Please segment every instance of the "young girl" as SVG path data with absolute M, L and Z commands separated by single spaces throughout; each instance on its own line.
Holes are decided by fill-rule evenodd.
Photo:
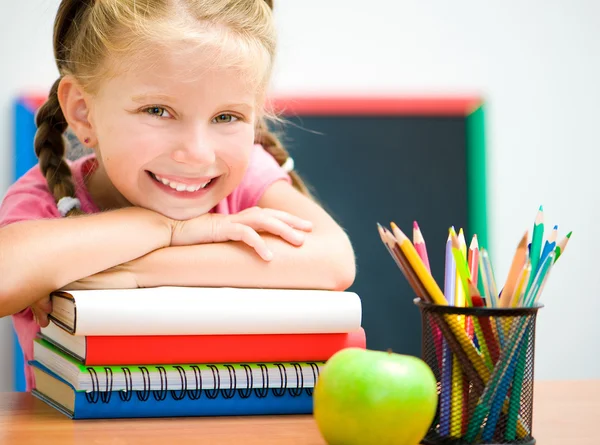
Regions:
M 276 47 L 270 0 L 62 0 L 54 27 L 54 52 L 60 75 L 36 118 L 38 128 L 34 144 L 39 163 L 10 188 L 0 208 L 0 316 L 12 315 L 26 361 L 33 358 L 33 339 L 51 311 L 50 292 L 62 288 L 150 287 L 159 285 L 345 289 L 353 282 L 355 271 L 353 250 L 343 230 L 308 195 L 285 149 L 265 127 L 263 105 Z M 67 128 L 94 153 L 72 163 L 66 161 L 63 134 Z M 26 365 L 28 390 L 34 385 L 32 373 Z

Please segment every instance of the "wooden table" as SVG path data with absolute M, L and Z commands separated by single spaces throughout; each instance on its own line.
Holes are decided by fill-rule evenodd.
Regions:
M 0 393 L 0 444 L 36 445 L 107 444 L 115 445 L 138 444 L 150 445 L 212 443 L 221 445 L 290 444 L 325 445 L 311 416 L 278 416 L 215 418 L 185 418 L 72 421 L 29 394 L 23 393 Z M 535 382 L 534 428 L 533 433 L 538 445 L 594 445 L 600 443 L 597 421 L 600 417 L 600 380 L 587 381 Z

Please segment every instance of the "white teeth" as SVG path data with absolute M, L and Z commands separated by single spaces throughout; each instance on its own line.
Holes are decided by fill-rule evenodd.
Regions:
M 191 192 L 195 192 L 205 187 L 211 181 L 208 181 L 202 184 L 196 185 L 189 185 L 178 183 L 174 181 L 170 181 L 166 179 L 153 174 L 156 179 L 162 183 L 179 192 L 184 192 L 182 191 Z

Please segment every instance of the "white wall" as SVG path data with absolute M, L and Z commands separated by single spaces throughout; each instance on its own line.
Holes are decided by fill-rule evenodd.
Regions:
M 591 0 L 553 1 L 429 1 L 381 0 L 366 7 L 367 2 L 355 0 L 281 0 L 276 4 L 281 43 L 273 92 L 298 95 L 306 93 L 341 94 L 479 94 L 487 99 L 487 128 L 489 156 L 490 245 L 499 280 L 505 278 L 518 238 L 532 225 L 537 207 L 543 203 L 548 225 L 558 223 L 562 232 L 575 231 L 564 258 L 558 263 L 545 290 L 543 299 L 546 306 L 539 315 L 537 344 L 536 373 L 537 378 L 600 378 L 600 329 L 596 321 L 600 303 L 593 267 L 600 245 L 597 228 L 600 181 L 597 169 L 600 136 L 595 130 L 600 100 L 600 29 L 596 23 L 600 13 L 600 3 Z M 6 3 L 0 13 L 1 68 L 0 73 L 0 197 L 9 184 L 12 173 L 10 101 L 18 91 L 47 88 L 56 77 L 51 48 L 51 26 L 59 0 L 32 0 Z M 11 350 L 9 321 L 0 319 L 0 390 L 11 389 Z

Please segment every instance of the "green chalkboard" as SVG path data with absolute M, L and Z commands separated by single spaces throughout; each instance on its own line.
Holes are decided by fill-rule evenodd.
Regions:
M 443 289 L 444 250 L 450 224 L 464 229 L 467 236 L 477 232 L 481 245 L 487 246 L 485 219 L 485 155 L 483 141 L 483 110 L 479 102 L 466 100 L 462 105 L 448 110 L 438 103 L 414 100 L 409 107 L 403 99 L 380 100 L 377 105 L 368 100 L 338 100 L 336 105 L 325 99 L 304 101 L 300 100 L 280 103 L 285 122 L 274 127 L 295 161 L 296 170 L 311 187 L 318 200 L 334 217 L 348 233 L 355 249 L 357 264 L 357 277 L 350 290 L 357 292 L 362 299 L 363 319 L 368 348 L 420 355 L 421 324 L 419 311 L 413 303 L 414 293 L 381 242 L 376 227 L 376 221 L 386 225 L 393 221 L 411 236 L 413 220 L 417 220 L 426 239 L 433 276 Z

